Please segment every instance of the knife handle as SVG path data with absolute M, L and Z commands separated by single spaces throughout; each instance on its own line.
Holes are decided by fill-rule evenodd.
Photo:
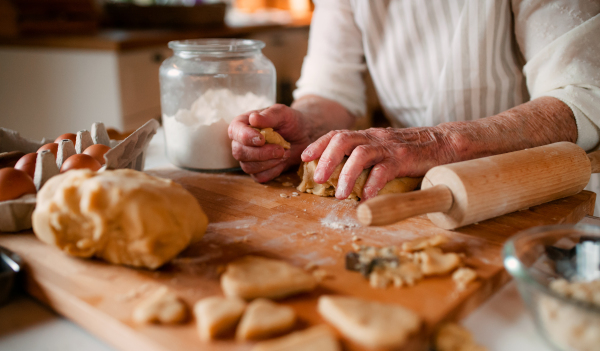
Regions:
M 357 211 L 358 221 L 364 225 L 371 226 L 377 226 L 395 223 L 404 219 L 419 215 L 435 212 L 445 212 L 449 211 L 453 203 L 453 195 L 449 188 L 444 185 L 436 185 L 428 189 L 398 194 L 388 194 L 377 196 L 358 206 Z

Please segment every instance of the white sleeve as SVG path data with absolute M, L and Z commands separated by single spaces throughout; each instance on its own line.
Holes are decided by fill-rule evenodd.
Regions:
M 516 38 L 526 62 L 524 69 L 528 89 L 532 99 L 544 96 L 552 96 L 562 101 L 572 109 L 577 124 L 578 136 L 577 144 L 586 150 L 598 148 L 600 141 L 600 13 L 600 2 L 585 0 L 513 0 L 513 10 L 515 17 L 515 30 Z
M 366 68 L 362 43 L 362 35 L 356 24 L 351 6 L 348 0 L 316 0 L 310 30 L 308 52 L 304 60 L 300 78 L 297 83 L 297 88 L 292 95 L 297 99 L 305 95 L 312 94 L 336 101 L 357 117 L 366 115 L 365 88 L 363 74 Z

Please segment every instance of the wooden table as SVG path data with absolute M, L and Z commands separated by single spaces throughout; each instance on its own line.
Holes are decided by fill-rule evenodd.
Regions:
M 422 348 L 428 336 L 439 322 L 463 318 L 510 279 L 502 266 L 501 247 L 507 238 L 519 231 L 533 226 L 576 222 L 594 210 L 595 194 L 585 191 L 573 196 L 452 231 L 443 230 L 433 226 L 425 216 L 409 219 L 389 227 L 356 227 L 355 212 L 356 203 L 306 194 L 284 198 L 279 194 L 291 195 L 296 189 L 282 185 L 286 180 L 298 184 L 297 176 L 289 174 L 265 185 L 255 183 L 247 176 L 239 174 L 210 174 L 171 169 L 147 172 L 154 175 L 173 179 L 182 184 L 197 198 L 209 217 L 211 223 L 203 240 L 189 248 L 170 264 L 155 272 L 111 265 L 98 261 L 68 257 L 59 251 L 40 242 L 31 234 L 0 234 L 0 244 L 20 254 L 26 263 L 28 292 L 51 307 L 117 348 L 124 350 L 247 350 L 252 343 L 235 343 L 232 339 L 205 344 L 200 341 L 193 322 L 178 326 L 136 326 L 131 319 L 131 311 L 138 301 L 160 285 L 168 285 L 190 304 L 203 297 L 219 294 L 218 273 L 223 265 L 235 258 L 251 253 L 283 259 L 299 266 L 312 262 L 318 264 L 331 275 L 312 293 L 286 299 L 281 302 L 293 307 L 299 316 L 298 328 L 323 322 L 315 309 L 317 297 L 322 294 L 341 294 L 400 304 L 417 312 L 425 321 L 423 331 L 411 340 L 410 349 Z M 429 278 L 410 288 L 372 289 L 362 275 L 344 270 L 344 253 L 351 250 L 352 234 L 361 238 L 360 245 L 396 245 L 419 236 L 441 234 L 449 236 L 451 240 L 443 249 L 465 253 L 467 266 L 474 267 L 481 278 L 462 292 L 457 290 L 450 277 Z M 346 349 L 357 350 L 362 348 L 343 340 Z M 349 225 L 349 229 L 332 229 L 333 223 Z

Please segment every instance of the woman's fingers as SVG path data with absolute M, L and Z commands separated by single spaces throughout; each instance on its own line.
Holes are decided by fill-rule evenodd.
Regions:
M 228 134 L 230 139 L 238 142 L 243 145 L 250 146 L 260 146 L 264 145 L 265 141 L 263 137 L 260 132 L 252 128 L 249 124 L 249 118 L 252 113 L 255 113 L 255 111 L 238 116 L 230 124 L 228 130 Z
M 286 166 L 286 162 L 282 159 L 281 163 L 274 167 L 259 173 L 252 174 L 251 177 L 256 181 L 260 183 L 263 183 L 273 179 L 278 176 L 282 173 Z
M 273 159 L 268 161 L 256 162 L 240 162 L 240 165 L 243 171 L 248 174 L 254 174 L 266 171 L 279 165 L 282 161 L 282 159 Z
M 366 200 L 375 197 L 382 188 L 390 181 L 397 177 L 398 171 L 398 167 L 396 162 L 389 158 L 386 158 L 381 162 L 374 166 L 370 173 L 366 183 L 363 188 L 363 196 L 361 200 Z
M 235 159 L 241 162 L 257 162 L 266 161 L 274 159 L 279 159 L 284 158 L 285 150 L 282 146 L 274 144 L 266 144 L 260 147 L 250 146 L 246 146 L 235 140 L 232 140 L 232 154 Z
M 334 130 L 336 131 L 331 131 L 324 135 L 314 142 L 309 145 L 303 152 L 301 155 L 302 162 L 310 162 L 319 158 L 323 152 L 324 152 L 332 138 L 337 134 L 342 131 Z
M 320 183 L 326 182 L 332 174 L 335 169 L 342 161 L 346 155 L 351 155 L 356 147 L 370 142 L 368 138 L 361 133 L 348 131 L 341 131 L 332 137 L 326 148 L 320 157 L 318 165 L 314 177 L 315 182 Z
M 360 145 L 354 149 L 344 166 L 339 176 L 335 196 L 339 199 L 346 199 L 351 194 L 357 179 L 363 170 L 382 160 L 384 157 L 383 153 L 379 151 L 379 148 L 369 145 Z

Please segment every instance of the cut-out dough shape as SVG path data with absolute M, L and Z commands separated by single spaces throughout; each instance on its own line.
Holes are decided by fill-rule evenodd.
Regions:
M 262 339 L 287 332 L 293 327 L 296 320 L 296 315 L 294 311 L 291 307 L 277 304 L 267 299 L 260 299 L 255 300 L 249 304 L 241 320 L 236 332 L 236 339 L 241 340 L 253 340 Z
M 241 317 L 246 307 L 246 302 L 240 298 L 234 297 L 230 297 L 212 296 L 199 301 L 194 305 L 194 312 L 197 322 L 198 330 L 201 340 L 207 340 L 214 339 L 233 329 Z
M 223 291 L 226 296 L 237 296 L 248 300 L 261 297 L 268 298 L 280 298 L 299 293 L 313 290 L 317 284 L 316 280 L 312 275 L 297 267 L 291 265 L 283 261 L 279 260 L 255 256 L 246 256 L 227 265 L 226 271 L 221 277 L 221 286 Z
M 161 287 L 146 299 L 139 303 L 135 308 L 133 312 L 133 320 L 137 323 L 151 323 L 172 324 L 181 322 L 185 320 L 187 316 L 187 306 L 172 292 L 165 286 Z
M 341 349 L 337 340 L 331 329 L 324 325 L 320 325 L 301 331 L 295 332 L 286 336 L 281 337 L 277 339 L 267 341 L 256 344 L 252 351 L 340 351 Z
M 422 321 L 417 314 L 399 305 L 381 303 L 352 297 L 330 296 L 320 296 L 318 303 L 318 310 L 322 317 L 331 324 L 347 338 L 368 348 L 399 348 L 405 344 L 409 335 L 419 330 Z

